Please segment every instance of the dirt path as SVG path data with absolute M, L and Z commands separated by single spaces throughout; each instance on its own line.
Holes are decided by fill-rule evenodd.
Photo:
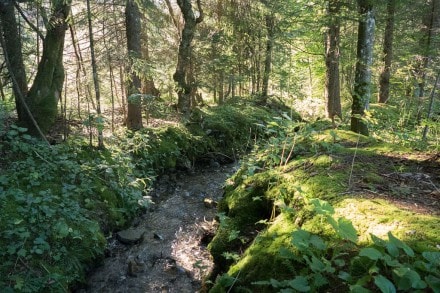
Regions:
M 210 255 L 206 249 L 204 238 L 214 231 L 214 220 L 216 209 L 209 206 L 209 199 L 217 201 L 222 197 L 222 187 L 226 179 L 236 171 L 237 165 L 229 165 L 206 168 L 192 173 L 176 173 L 162 176 L 157 182 L 151 195 L 155 204 L 152 209 L 133 223 L 133 230 L 143 232 L 143 239 L 140 243 L 131 245 L 123 244 L 114 237 L 109 242 L 108 256 L 104 261 L 103 265 L 95 270 L 88 280 L 88 288 L 80 291 L 86 292 L 198 292 L 201 288 L 203 278 L 209 273 L 213 266 Z

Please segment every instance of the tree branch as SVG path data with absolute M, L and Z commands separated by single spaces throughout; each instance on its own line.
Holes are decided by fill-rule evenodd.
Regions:
M 40 39 L 43 40 L 44 40 L 44 36 L 40 30 L 32 23 L 31 23 L 22 10 L 19 4 L 16 2 L 14 5 L 17 10 L 23 18 L 27 24 L 31 27 L 31 29 L 35 31 Z

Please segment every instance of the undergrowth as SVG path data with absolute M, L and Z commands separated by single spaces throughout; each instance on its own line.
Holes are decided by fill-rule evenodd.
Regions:
M 190 169 L 196 162 L 206 158 L 220 160 L 225 157 L 232 161 L 235 156 L 245 152 L 252 140 L 264 135 L 254 123 L 263 121 L 271 115 L 266 111 L 243 105 L 238 106 L 226 105 L 222 107 L 208 108 L 193 112 L 193 117 L 184 124 L 170 127 L 147 128 L 137 132 L 128 132 L 120 136 L 107 138 L 105 149 L 99 150 L 92 147 L 81 137 L 72 138 L 66 143 L 50 146 L 28 135 L 25 128 L 12 125 L 0 129 L 0 246 L 5 249 L 0 250 L 0 292 L 68 292 L 74 285 L 85 281 L 85 275 L 103 256 L 107 236 L 113 231 L 127 227 L 133 217 L 144 211 L 149 203 L 148 191 L 158 173 L 177 168 Z
M 310 124 L 290 121 L 287 117 L 280 117 L 274 121 L 260 126 L 270 137 L 258 146 L 243 160 L 241 169 L 229 180 L 224 199 L 219 203 L 220 219 L 219 229 L 208 247 L 214 258 L 216 266 L 210 280 L 213 286 L 210 292 L 402 292 L 440 292 L 440 235 L 436 226 L 439 220 L 438 215 L 424 215 L 417 212 L 407 212 L 395 206 L 393 201 L 403 197 L 399 192 L 403 186 L 394 186 L 390 198 L 371 199 L 371 194 L 378 194 L 377 189 L 388 185 L 386 174 L 421 172 L 419 161 L 406 158 L 406 162 L 396 161 L 400 166 L 391 164 L 397 156 L 413 152 L 413 148 L 436 149 L 435 141 L 425 141 L 421 143 L 413 136 L 411 140 L 397 143 L 396 135 L 392 144 L 373 138 L 364 137 L 342 129 L 332 129 L 326 120 Z M 377 119 L 374 127 L 381 128 Z

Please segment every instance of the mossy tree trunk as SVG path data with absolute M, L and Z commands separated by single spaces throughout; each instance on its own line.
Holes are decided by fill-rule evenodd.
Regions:
M 30 109 L 35 119 L 41 130 L 45 133 L 54 125 L 57 115 L 57 104 L 60 98 L 63 87 L 64 78 L 63 54 L 65 34 L 67 28 L 67 24 L 66 20 L 70 12 L 71 0 L 58 0 L 52 2 L 52 13 L 47 26 L 47 31 L 43 41 L 43 50 L 41 59 L 38 65 L 38 69 L 33 84 L 29 91 L 27 99 Z M 38 133 L 33 124 L 28 124 L 30 133 L 35 134 Z
M 355 82 L 354 87 L 352 108 L 351 127 L 352 131 L 365 135 L 369 135 L 368 126 L 365 120 L 365 110 L 369 108 L 369 103 L 371 95 L 371 68 L 373 57 L 373 48 L 375 24 L 374 11 L 372 1 L 366 0 L 358 0 L 360 16 L 359 17 L 358 31 L 357 52 L 357 57 L 355 73 Z
M 200 0 L 197 0 L 199 15 L 200 16 L 196 17 L 192 7 L 191 0 L 176 0 L 183 16 L 185 23 L 182 31 L 178 54 L 178 58 L 176 70 L 173 76 L 174 81 L 178 83 L 178 101 L 177 106 L 180 112 L 185 114 L 189 112 L 191 107 L 191 95 L 194 91 L 195 83 L 191 81 L 191 76 L 188 74 L 191 68 L 192 44 L 191 44 L 195 34 L 196 25 L 204 20 L 203 9 L 202 11 Z
M 265 104 L 267 103 L 268 95 L 269 81 L 271 72 L 273 48 L 275 35 L 275 18 L 273 14 L 267 14 L 265 17 L 266 28 L 267 32 L 266 47 L 265 58 L 264 71 L 262 85 L 262 103 Z
M 13 80 L 13 90 L 18 118 L 20 123 L 26 126 L 32 125 L 32 122 L 29 116 L 28 116 L 20 99 L 20 95 L 25 98 L 27 95 L 28 89 L 25 69 L 23 61 L 21 37 L 20 37 L 15 16 L 15 10 L 13 1 L 0 1 L 0 19 L 1 29 L 0 33 L 3 35 L 4 41 L 4 46 L 3 50 L 8 56 L 10 68 L 8 68 L 9 74 L 14 76 L 15 82 Z
M 385 103 L 388 101 L 390 94 L 390 87 L 391 65 L 393 57 L 393 46 L 394 30 L 395 14 L 396 4 L 396 0 L 387 0 L 387 14 L 386 25 L 384 34 L 383 53 L 384 54 L 383 58 L 384 66 L 380 75 L 379 84 L 379 94 L 378 103 Z
M 142 120 L 142 101 L 140 97 L 141 80 L 138 74 L 133 67 L 137 59 L 141 58 L 142 54 L 141 49 L 141 17 L 138 5 L 135 0 L 127 0 L 125 13 L 127 45 L 130 63 L 129 70 L 129 78 L 127 82 L 127 118 L 126 123 L 128 128 L 132 130 L 138 130 L 143 127 Z
M 340 93 L 339 57 L 340 29 L 340 15 L 339 15 L 341 4 L 339 0 L 329 0 L 328 3 L 327 13 L 329 20 L 325 37 L 325 62 L 326 68 L 325 89 L 325 93 L 327 104 L 327 116 L 334 121 L 335 116 L 339 116 L 342 120 L 342 113 Z

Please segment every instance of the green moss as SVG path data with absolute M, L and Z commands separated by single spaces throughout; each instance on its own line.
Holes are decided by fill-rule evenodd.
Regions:
M 416 250 L 420 252 L 427 250 L 430 251 L 435 251 L 437 246 L 440 241 L 440 232 L 438 229 L 438 217 L 404 210 L 383 199 L 377 199 L 373 200 L 360 198 L 346 198 L 337 205 L 336 211 L 338 215 L 343 216 L 351 220 L 358 231 L 360 236 L 360 243 L 367 244 L 371 242 L 370 233 L 386 239 L 387 233 L 391 231 L 394 235 L 412 246 Z
M 411 157 L 407 155 L 411 150 L 401 146 L 386 143 L 343 130 L 326 130 L 314 132 L 306 129 L 300 131 L 293 147 L 293 160 L 285 164 L 276 163 L 276 156 L 282 157 L 282 149 L 291 149 L 288 144 L 277 149 L 277 143 L 282 145 L 288 143 L 287 139 L 274 139 L 256 150 L 233 178 L 234 183 L 228 186 L 225 201 L 220 205 L 222 210 L 233 216 L 232 221 L 236 217 L 246 223 L 244 214 L 257 215 L 256 209 L 249 200 L 253 198 L 264 198 L 271 204 L 275 204 L 271 219 L 275 221 L 261 232 L 244 252 L 238 262 L 228 268 L 222 267 L 225 273 L 215 284 L 212 292 L 226 292 L 229 287 L 228 278 L 238 278 L 234 282 L 234 292 L 273 292 L 274 288 L 269 286 L 255 287 L 252 282 L 274 279 L 278 280 L 291 279 L 308 269 L 303 259 L 286 261 L 279 252 L 284 248 L 291 250 L 291 234 L 298 224 L 302 229 L 323 237 L 329 245 L 327 254 L 331 255 L 334 249 L 339 250 L 346 246 L 348 255 L 356 255 L 359 247 L 342 242 L 324 216 L 314 214 L 307 204 L 307 199 L 316 198 L 326 200 L 336 207 L 335 219 L 345 217 L 352 221 L 358 233 L 360 246 L 371 244 L 370 232 L 386 240 L 389 231 L 419 252 L 426 251 L 437 251 L 440 235 L 438 228 L 438 216 L 423 214 L 406 210 L 385 199 L 371 199 L 373 193 L 365 193 L 361 190 L 375 190 L 380 187 L 390 188 L 390 182 L 382 174 L 407 171 L 416 172 L 420 162 L 417 156 Z M 228 235 L 225 230 L 219 229 L 221 235 L 214 241 L 222 240 L 222 246 L 217 246 L 216 254 L 220 255 L 231 248 L 225 240 Z M 387 193 L 392 197 L 393 191 L 401 197 L 405 193 L 397 186 Z M 356 261 L 353 261 L 353 274 L 357 269 Z M 403 154 L 406 161 L 395 160 Z M 346 265 L 351 262 L 347 256 Z M 369 272 L 360 272 L 364 275 Z
M 227 273 L 230 276 L 239 278 L 234 286 L 243 290 L 247 289 L 253 292 L 273 292 L 273 288 L 252 285 L 252 282 L 259 280 L 267 280 L 272 276 L 277 276 L 278 279 L 288 279 L 294 272 L 292 267 L 287 260 L 280 255 L 280 248 L 290 247 L 291 233 L 297 228 L 292 222 L 283 215 L 279 215 L 275 220 L 268 230 L 258 235 L 237 263 L 231 266 Z M 218 283 L 210 292 L 221 292 L 227 288 L 222 287 L 222 283 Z

